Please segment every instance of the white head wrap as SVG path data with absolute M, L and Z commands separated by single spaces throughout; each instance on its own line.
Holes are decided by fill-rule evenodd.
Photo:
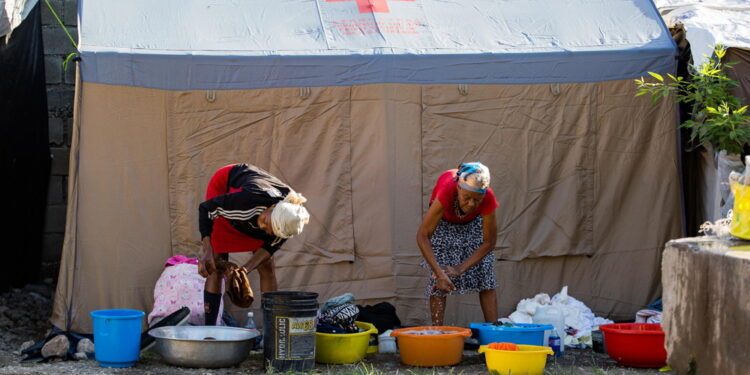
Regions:
M 480 162 L 472 162 L 470 163 L 464 163 L 459 166 L 457 174 L 458 178 L 459 186 L 467 190 L 481 193 L 485 193 L 490 184 L 490 173 L 488 168 Z
M 274 234 L 278 237 L 287 239 L 302 232 L 305 224 L 309 223 L 309 212 L 301 205 L 307 201 L 301 194 L 291 191 L 284 200 L 276 204 L 271 213 L 271 221 Z

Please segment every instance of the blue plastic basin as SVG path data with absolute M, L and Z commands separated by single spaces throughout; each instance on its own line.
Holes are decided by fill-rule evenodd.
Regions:
M 477 335 L 481 345 L 487 345 L 491 343 L 495 343 L 504 342 L 525 345 L 529 345 L 544 346 L 544 331 L 553 329 L 553 325 L 526 324 L 522 323 L 513 323 L 513 327 L 505 327 L 500 325 L 496 325 L 492 323 L 471 323 L 469 328 Z
M 93 319 L 93 323 L 95 350 L 95 358 L 102 367 L 127 367 L 134 366 L 139 357 L 140 351 L 141 323 L 145 313 L 139 310 L 123 309 L 94 310 L 90 314 Z

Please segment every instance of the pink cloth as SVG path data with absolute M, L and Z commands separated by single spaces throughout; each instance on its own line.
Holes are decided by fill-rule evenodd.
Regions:
M 152 325 L 156 319 L 170 314 L 184 306 L 188 307 L 191 311 L 188 322 L 193 325 L 204 325 L 204 303 L 203 296 L 205 280 L 198 272 L 198 266 L 189 261 L 180 263 L 169 263 L 174 257 L 166 262 L 173 265 L 165 267 L 155 286 L 154 293 L 154 308 L 148 316 L 148 324 Z M 218 326 L 221 325 L 221 318 L 223 311 L 223 299 L 219 308 Z M 225 289 L 222 282 L 222 294 Z
M 190 258 L 183 255 L 176 255 L 166 260 L 165 267 L 171 266 L 179 264 L 184 264 L 184 263 L 197 265 L 199 262 L 198 258 Z

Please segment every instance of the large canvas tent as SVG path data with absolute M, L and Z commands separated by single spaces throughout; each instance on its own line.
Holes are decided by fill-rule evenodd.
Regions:
M 101 308 L 150 308 L 153 287 L 166 258 L 174 254 L 198 255 L 197 208 L 213 170 L 233 162 L 251 162 L 270 171 L 307 196 L 312 219 L 303 234 L 287 242 L 274 257 L 280 288 L 320 292 L 321 300 L 351 291 L 361 304 L 391 301 L 405 324 L 430 322 L 423 291 L 428 273 L 422 270 L 415 235 L 437 175 L 463 161 L 482 160 L 492 171 L 492 186 L 499 199 L 496 263 L 500 312 L 509 313 L 520 298 L 568 285 L 572 295 L 586 302 L 599 314 L 625 320 L 659 294 L 659 261 L 664 242 L 682 233 L 674 105 L 635 98 L 632 79 L 651 72 L 668 73 L 675 69 L 675 45 L 650 0 L 612 1 L 381 0 L 187 1 L 145 1 L 83 0 L 79 2 L 81 61 L 71 157 L 69 207 L 64 250 L 52 323 L 75 331 L 90 331 L 89 310 Z M 482 319 L 476 295 L 449 298 L 447 322 L 459 325 Z

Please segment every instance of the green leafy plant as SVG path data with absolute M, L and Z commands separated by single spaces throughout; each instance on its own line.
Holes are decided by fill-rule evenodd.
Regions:
M 724 63 L 720 60 L 726 55 L 726 48 L 718 44 L 714 49 L 714 56 L 699 66 L 693 68 L 689 80 L 668 74 L 666 78 L 654 72 L 648 72 L 656 81 L 648 83 L 643 77 L 635 80 L 638 90 L 635 96 L 650 95 L 652 102 L 669 97 L 673 92 L 677 102 L 692 105 L 691 118 L 679 126 L 691 129 L 691 142 L 697 142 L 701 144 L 711 144 L 719 150 L 725 150 L 730 154 L 742 154 L 743 146 L 750 142 L 750 115 L 747 111 L 748 105 L 742 106 L 741 100 L 732 94 L 732 90 L 739 84 L 726 75 L 725 69 L 731 68 L 736 62 Z

